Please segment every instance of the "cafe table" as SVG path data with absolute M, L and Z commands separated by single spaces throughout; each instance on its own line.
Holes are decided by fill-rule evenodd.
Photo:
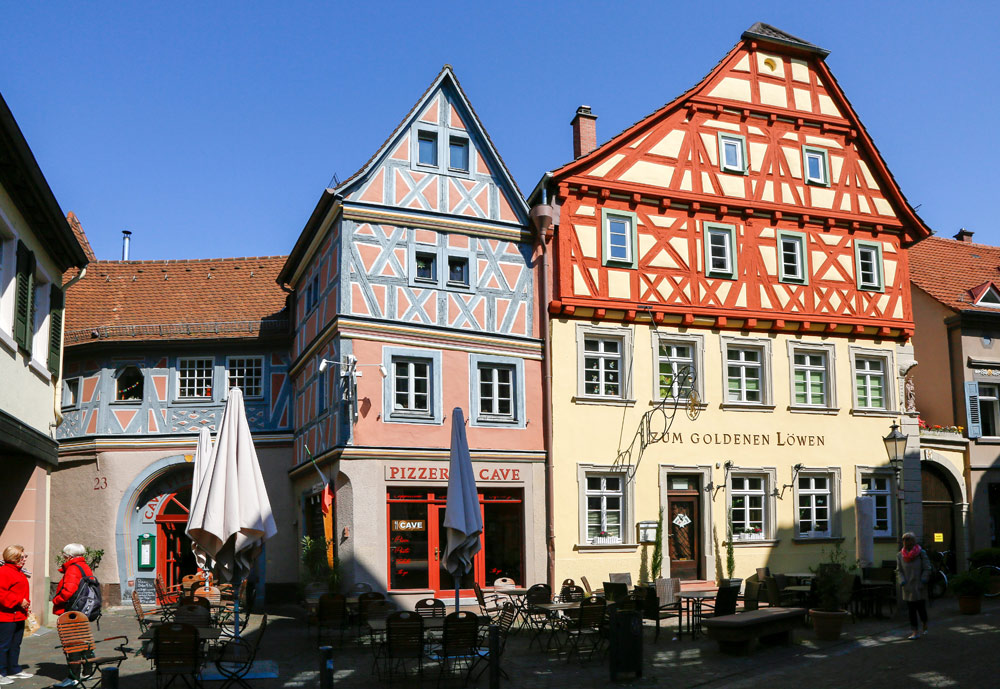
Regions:
M 545 611 L 546 615 L 546 619 L 544 623 L 537 631 L 536 636 L 540 638 L 544 632 L 546 627 L 550 627 L 549 637 L 546 642 L 545 650 L 549 650 L 551 646 L 551 642 L 556 632 L 553 622 L 563 616 L 566 611 L 573 610 L 579 610 L 581 605 L 581 601 L 567 601 L 565 602 L 539 603 L 532 604 L 531 607 Z
M 676 593 L 681 605 L 681 613 L 678 617 L 678 639 L 682 639 L 684 626 L 683 621 L 686 614 L 688 632 L 694 639 L 700 632 L 700 628 L 704 601 L 714 599 L 717 594 L 717 590 L 689 590 Z

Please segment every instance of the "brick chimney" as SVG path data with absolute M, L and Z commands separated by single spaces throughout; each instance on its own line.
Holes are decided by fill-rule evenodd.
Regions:
M 571 123 L 573 130 L 573 140 L 574 158 L 579 158 L 588 154 L 597 148 L 596 133 L 596 122 L 597 116 L 592 114 L 590 105 L 580 105 Z
M 974 233 L 965 229 L 966 228 L 962 228 L 954 235 L 954 239 L 961 242 L 972 242 L 972 238 Z

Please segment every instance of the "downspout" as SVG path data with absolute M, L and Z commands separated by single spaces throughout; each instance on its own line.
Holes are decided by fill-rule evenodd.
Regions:
M 531 217 L 537 231 L 538 245 L 542 252 L 541 279 L 541 316 L 540 321 L 543 343 L 543 426 L 545 461 L 545 502 L 547 573 L 547 582 L 554 591 L 555 585 L 554 485 L 553 468 L 552 380 L 551 339 L 549 305 L 551 299 L 550 290 L 550 279 L 551 271 L 550 252 L 545 245 L 552 239 L 552 228 L 553 214 L 552 209 L 548 204 L 546 184 L 550 176 L 547 172 L 541 183 L 542 204 L 531 209 Z
M 64 296 L 64 315 L 62 319 L 62 331 L 60 334 L 60 342 L 63 350 L 60 360 L 58 376 L 55 382 L 54 399 L 54 410 L 55 426 L 57 427 L 62 424 L 63 418 L 61 411 L 61 407 L 63 371 L 65 356 L 65 325 L 66 321 L 65 312 L 65 293 L 78 282 L 87 275 L 87 267 L 83 266 L 78 274 L 64 285 L 62 289 Z

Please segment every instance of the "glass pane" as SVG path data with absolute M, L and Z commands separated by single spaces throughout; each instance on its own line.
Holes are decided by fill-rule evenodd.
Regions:
M 403 502 L 405 503 L 390 503 L 389 509 L 390 515 L 389 551 L 390 567 L 390 588 L 426 588 L 428 584 L 428 565 L 429 559 L 428 544 L 427 515 L 428 507 L 426 503 Z
M 429 136 L 421 135 L 418 139 L 418 148 L 419 162 L 423 164 L 432 165 L 437 165 L 437 140 L 435 136 Z
M 822 171 L 821 156 L 814 154 L 807 154 L 807 160 L 808 178 L 812 180 L 822 180 Z
M 608 353 L 618 353 L 620 344 L 618 340 L 603 340 L 604 347 L 604 351 Z
M 601 486 L 602 482 L 600 477 L 587 477 L 587 490 L 601 490 Z
M 599 351 L 599 341 L 591 339 L 585 339 L 584 346 L 585 351 Z
M 449 281 L 455 283 L 468 284 L 468 263 L 465 259 L 455 258 L 453 257 L 449 259 Z
M 747 478 L 747 486 L 749 490 L 759 491 L 763 489 L 763 478 Z
M 451 139 L 449 147 L 449 166 L 453 169 L 468 171 L 469 167 L 469 147 L 468 142 L 456 139 Z
M 605 479 L 605 486 L 608 491 L 620 491 L 621 487 L 621 479 L 616 477 L 609 477 Z
M 486 581 L 491 584 L 499 577 L 509 577 L 519 584 L 524 582 L 522 568 L 523 536 L 524 531 L 523 508 L 518 494 L 518 502 L 500 503 L 486 502 L 484 506 L 484 558 Z M 484 498 L 490 498 L 488 493 Z

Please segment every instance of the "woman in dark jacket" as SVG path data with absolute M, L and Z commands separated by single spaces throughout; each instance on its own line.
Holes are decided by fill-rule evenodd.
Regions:
M 0 568 L 0 684 L 13 684 L 15 679 L 23 679 L 33 677 L 30 673 L 24 672 L 19 662 L 19 654 L 27 616 L 30 612 L 30 589 L 27 576 L 23 571 L 23 566 L 27 558 L 21 545 L 11 545 L 3 550 L 3 564 Z
M 66 607 L 78 590 L 81 579 L 85 576 L 93 576 L 93 572 L 86 562 L 84 557 L 86 550 L 83 545 L 76 543 L 66 544 L 63 550 L 63 555 L 67 558 L 59 570 L 63 575 L 58 585 L 56 593 L 52 601 L 54 614 L 58 616 L 67 611 Z

